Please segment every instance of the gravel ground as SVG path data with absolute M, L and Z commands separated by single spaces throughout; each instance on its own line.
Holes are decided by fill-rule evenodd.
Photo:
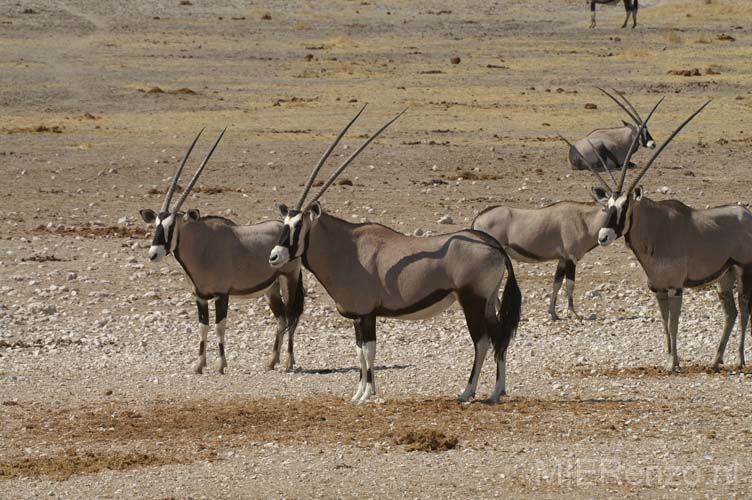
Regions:
M 664 340 L 658 310 L 639 265 L 622 243 L 592 251 L 579 266 L 575 302 L 583 318 L 552 322 L 546 312 L 555 264 L 514 266 L 524 295 L 523 321 L 509 352 L 507 397 L 501 405 L 457 404 L 472 363 L 472 344 L 457 306 L 427 322 L 378 321 L 378 398 L 370 405 L 347 405 L 357 381 L 353 330 L 312 276 L 305 272 L 306 310 L 296 335 L 296 368 L 292 372 L 264 370 L 276 325 L 263 299 L 230 299 L 227 375 L 191 373 L 198 347 L 196 312 L 186 278 L 172 257 L 153 266 L 145 259 L 151 230 L 138 220 L 138 208 L 158 208 L 163 189 L 190 137 L 202 126 L 231 128 L 188 205 L 246 223 L 274 217 L 273 203 L 294 199 L 309 168 L 354 109 L 366 100 L 373 104 L 334 156 L 343 159 L 362 137 L 398 109 L 411 109 L 345 173 L 354 185 L 333 187 L 324 200 L 324 208 L 348 220 L 381 222 L 408 233 L 435 233 L 465 228 L 480 209 L 501 203 L 533 208 L 561 199 L 585 200 L 592 180 L 587 173 L 569 171 L 556 130 L 572 138 L 621 117 L 591 89 L 608 74 L 624 75 L 619 83 L 641 107 L 669 95 L 652 133 L 658 138 L 706 97 L 716 97 L 713 106 L 669 148 L 643 182 L 653 199 L 677 197 L 694 206 L 750 202 L 747 174 L 750 150 L 750 27 L 738 25 L 752 10 L 744 1 L 645 3 L 637 32 L 619 31 L 622 8 L 599 9 L 597 31 L 585 30 L 590 18 L 582 2 L 552 1 L 435 4 L 406 2 L 223 4 L 48 2 L 14 4 L 0 14 L 4 121 L 0 126 L 0 160 L 5 174 L 0 191 L 0 498 L 491 498 L 749 498 L 752 446 L 751 371 L 733 371 L 739 331 L 733 333 L 721 373 L 708 372 L 724 319 L 713 287 L 686 293 L 679 335 L 682 372 L 664 374 Z M 488 362 L 480 379 L 479 397 L 491 391 L 494 367 Z M 668 70 L 701 67 L 701 77 L 669 76 Z M 215 340 L 210 335 L 209 367 L 218 359 Z

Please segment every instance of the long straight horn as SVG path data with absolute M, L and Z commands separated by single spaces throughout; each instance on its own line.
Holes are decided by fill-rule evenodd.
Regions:
M 301 196 L 295 207 L 296 210 L 300 210 L 305 199 L 315 179 L 323 165 L 347 131 L 363 112 L 368 104 L 366 103 L 339 134 L 330 146 L 325 152 L 313 170 L 305 186 Z
M 557 133 L 558 137 L 562 139 L 563 141 L 569 145 L 570 149 L 574 149 L 589 169 L 596 177 L 600 182 L 605 189 L 609 192 L 613 192 L 613 189 L 607 183 L 599 173 L 591 166 L 589 162 L 579 150 L 574 146 L 564 137 L 561 134 Z M 604 168 L 608 169 L 607 168 L 604 163 Z
M 213 153 L 228 128 L 226 127 L 222 132 L 201 164 L 193 176 L 172 210 L 172 213 L 176 213 L 179 210 L 183 203 L 187 198 Z
M 611 88 L 612 91 L 621 97 L 624 102 L 631 110 L 638 121 L 638 123 L 642 123 L 642 120 L 638 112 L 626 96 L 624 92 L 619 91 L 612 87 Z
M 683 122 L 669 137 L 659 148 L 653 155 L 632 182 L 628 190 L 628 192 L 633 190 L 657 157 L 679 132 L 709 104 L 713 100 L 711 99 L 706 102 L 696 111 Z
M 389 126 L 406 112 L 408 110 L 405 109 L 385 124 L 365 141 L 329 178 L 319 191 L 306 206 L 308 207 L 322 196 L 327 189 L 353 160 L 377 137 Z
M 168 210 L 170 203 L 183 169 L 197 141 L 204 130 L 204 128 L 202 128 L 197 135 L 191 144 L 172 179 L 171 183 L 159 213 L 163 213 Z
M 632 156 L 636 150 L 637 141 L 638 141 L 649 121 L 655 111 L 666 97 L 662 97 L 651 110 L 645 121 L 640 126 L 635 136 L 634 137 L 623 163 L 621 170 L 621 175 L 618 187 L 617 192 L 621 194 L 628 166 Z
M 615 186 L 617 185 L 616 179 L 614 177 L 611 171 L 608 167 L 606 162 L 601 155 L 597 147 L 591 142 L 589 138 L 585 138 L 597 156 L 602 167 L 609 175 Z
M 599 87 L 595 87 L 611 99 L 628 114 L 633 121 L 639 126 L 641 122 L 629 109 L 611 94 L 605 90 Z

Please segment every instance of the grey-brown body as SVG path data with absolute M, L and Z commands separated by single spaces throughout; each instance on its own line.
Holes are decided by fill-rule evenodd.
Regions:
M 333 299 L 339 312 L 344 316 L 354 320 L 357 350 L 361 365 L 361 378 L 353 401 L 365 402 L 375 394 L 374 366 L 377 316 L 407 319 L 422 319 L 436 315 L 458 300 L 463 309 L 475 347 L 475 359 L 468 384 L 460 399 L 466 401 L 474 396 L 478 378 L 490 341 L 496 354 L 497 366 L 497 383 L 489 400 L 496 403 L 505 390 L 505 373 L 506 351 L 519 320 L 521 297 L 510 261 L 498 243 L 485 233 L 471 230 L 424 238 L 407 236 L 379 224 L 352 224 L 322 212 L 317 202 L 312 209 L 302 212 L 285 212 L 285 223 L 290 226 L 290 233 L 270 255 L 271 263 L 283 262 L 290 256 L 302 255 L 303 265 L 314 274 Z M 508 275 L 502 300 L 499 305 L 498 291 L 506 271 Z
M 628 153 L 638 129 L 630 124 L 626 124 L 622 127 L 602 128 L 591 131 L 586 137 L 576 142 L 573 146 L 582 154 L 578 155 L 570 146 L 568 158 L 571 167 L 576 170 L 589 170 L 586 160 L 592 168 L 601 169 L 598 157 L 598 152 L 603 157 L 609 169 L 619 169 Z M 597 148 L 597 152 L 592 149 Z
M 696 210 L 676 200 L 656 202 L 645 197 L 630 202 L 627 211 L 625 240 L 646 272 L 650 289 L 656 293 L 662 314 L 670 358 L 667 367 L 672 370 L 679 368 L 679 360 L 675 345 L 683 289 L 704 286 L 717 282 L 719 294 L 726 316 L 726 324 L 712 366 L 717 369 L 723 362 L 723 354 L 738 313 L 733 300 L 734 281 L 738 281 L 738 304 L 741 315 L 738 366 L 744 366 L 744 343 L 749 319 L 752 290 L 752 213 L 745 208 L 733 205 L 701 210 Z
M 639 0 L 623 0 L 624 7 L 626 12 L 626 17 L 621 28 L 626 28 L 630 16 L 632 16 L 633 20 L 632 28 L 634 29 L 637 24 L 636 18 L 639 7 Z M 590 0 L 591 20 L 590 28 L 594 28 L 596 25 L 596 4 L 614 4 L 620 0 Z
M 142 210 L 142 215 L 147 222 L 156 221 L 158 227 L 155 239 L 161 238 L 165 248 L 163 254 L 172 253 L 191 281 L 198 311 L 200 340 L 198 360 L 194 370 L 201 374 L 206 365 L 206 340 L 209 328 L 208 302 L 214 298 L 216 313 L 216 331 L 219 341 L 219 358 L 218 371 L 222 374 L 227 365 L 224 346 L 229 297 L 240 295 L 255 297 L 265 295 L 278 324 L 271 358 L 266 366 L 272 370 L 279 361 L 279 352 L 284 333 L 288 333 L 288 354 L 285 367 L 290 371 L 294 365 L 293 341 L 295 328 L 302 313 L 304 297 L 300 259 L 295 259 L 277 270 L 268 264 L 268 255 L 279 239 L 283 226 L 279 221 L 269 221 L 251 225 L 238 225 L 226 218 L 214 216 L 201 217 L 197 210 L 190 210 L 186 213 L 179 212 L 160 218 L 170 220 L 168 230 L 162 227 L 162 220 L 149 210 Z
M 554 278 L 552 295 L 549 304 L 549 313 L 554 321 L 559 319 L 556 310 L 556 303 L 559 290 L 565 280 L 569 312 L 577 317 L 573 301 L 576 267 L 580 260 L 591 250 L 598 245 L 598 232 L 606 221 L 606 214 L 601 207 L 593 203 L 586 203 L 563 201 L 542 208 L 532 209 L 511 208 L 503 206 L 491 207 L 478 214 L 472 224 L 472 228 L 483 231 L 495 238 L 512 258 L 520 262 L 538 263 L 554 260 L 558 262 Z

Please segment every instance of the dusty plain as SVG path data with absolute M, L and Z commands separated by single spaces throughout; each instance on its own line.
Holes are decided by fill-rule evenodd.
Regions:
M 338 316 L 321 286 L 306 273 L 307 307 L 296 337 L 296 370 L 264 371 L 275 324 L 263 299 L 230 299 L 227 374 L 191 374 L 198 345 L 196 314 L 186 278 L 172 257 L 154 266 L 146 261 L 150 230 L 138 217 L 139 208 L 159 208 L 164 188 L 193 134 L 207 126 L 194 163 L 224 125 L 229 130 L 187 206 L 247 223 L 275 217 L 274 203 L 294 201 L 311 166 L 349 117 L 366 101 L 370 106 L 333 158 L 333 165 L 394 112 L 410 108 L 343 176 L 352 183 L 334 186 L 323 199 L 325 209 L 348 220 L 381 222 L 407 233 L 465 228 L 480 209 L 500 203 L 531 208 L 566 199 L 586 201 L 593 177 L 569 169 L 558 131 L 575 140 L 596 127 L 619 124 L 624 115 L 593 86 L 614 86 L 626 92 L 644 113 L 661 95 L 667 98 L 650 127 L 659 144 L 679 121 L 710 97 L 713 103 L 666 151 L 642 183 L 652 198 L 676 197 L 695 207 L 752 203 L 752 4 L 745 0 L 643 0 L 637 30 L 622 30 L 623 7 L 598 7 L 598 28 L 591 30 L 586 2 L 561 0 L 475 2 L 379 1 L 117 2 L 18 0 L 0 6 L 0 498 L 749 498 L 752 493 L 752 372 L 734 370 L 738 327 L 725 354 L 728 368 L 717 374 L 707 371 L 724 321 L 714 288 L 686 292 L 679 339 L 682 372 L 666 376 L 660 316 L 639 265 L 622 243 L 590 253 L 578 268 L 576 303 L 583 318 L 551 322 L 546 312 L 554 265 L 515 265 L 524 297 L 524 319 L 509 354 L 508 397 L 498 406 L 456 403 L 471 366 L 472 346 L 459 308 L 422 322 L 378 321 L 378 398 L 372 405 L 347 404 L 356 383 L 354 337 L 350 322 Z M 493 367 L 488 362 L 481 379 L 481 395 L 492 387 Z M 216 358 L 216 343 L 209 342 L 210 365 Z M 454 225 L 436 223 L 448 214 Z

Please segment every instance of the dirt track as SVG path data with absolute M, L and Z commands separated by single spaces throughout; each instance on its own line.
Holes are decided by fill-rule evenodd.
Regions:
M 459 309 L 425 322 L 378 322 L 379 400 L 365 407 L 345 404 L 356 382 L 352 325 L 337 314 L 321 286 L 306 274 L 307 302 L 295 349 L 299 367 L 293 373 L 263 371 L 274 323 L 263 301 L 231 300 L 227 376 L 189 374 L 197 347 L 195 311 L 183 274 L 172 258 L 157 266 L 146 264 L 149 230 L 138 218 L 138 208 L 157 208 L 168 179 L 191 137 L 204 125 L 210 137 L 229 124 L 227 134 L 189 203 L 204 214 L 222 214 L 244 223 L 275 217 L 274 202 L 293 202 L 308 171 L 337 131 L 364 101 L 371 105 L 333 160 L 346 156 L 369 132 L 406 106 L 410 110 L 343 175 L 353 184 L 334 186 L 323 199 L 325 209 L 349 220 L 378 221 L 406 232 L 456 230 L 489 205 L 539 206 L 561 199 L 586 200 L 592 177 L 569 169 L 558 131 L 575 140 L 598 126 L 618 124 L 623 115 L 592 87 L 611 84 L 626 92 L 641 110 L 668 96 L 650 126 L 658 141 L 707 97 L 713 105 L 670 146 L 643 182 L 652 198 L 676 197 L 693 206 L 752 202 L 748 177 L 751 148 L 752 6 L 744 0 L 641 1 L 638 30 L 622 32 L 623 7 L 599 7 L 597 30 L 587 30 L 589 15 L 585 2 L 564 0 L 480 2 L 274 2 L 263 6 L 236 2 L 37 2 L 7 5 L 0 13 L 0 103 L 4 112 L 0 128 L 0 388 L 0 497 L 127 498 L 493 497 L 546 498 L 749 497 L 752 447 L 750 372 L 733 371 L 738 329 L 727 349 L 728 369 L 717 375 L 706 370 L 722 328 L 722 313 L 713 289 L 687 293 L 678 342 L 684 370 L 676 376 L 663 375 L 663 338 L 657 309 L 638 264 L 621 243 L 589 254 L 578 269 L 576 303 L 586 320 L 549 321 L 546 309 L 554 265 L 516 265 L 525 300 L 523 325 L 510 351 L 509 396 L 501 406 L 455 403 L 470 368 L 472 348 Z M 479 391 L 489 390 L 493 368 L 488 364 Z M 455 225 L 436 223 L 447 213 Z

